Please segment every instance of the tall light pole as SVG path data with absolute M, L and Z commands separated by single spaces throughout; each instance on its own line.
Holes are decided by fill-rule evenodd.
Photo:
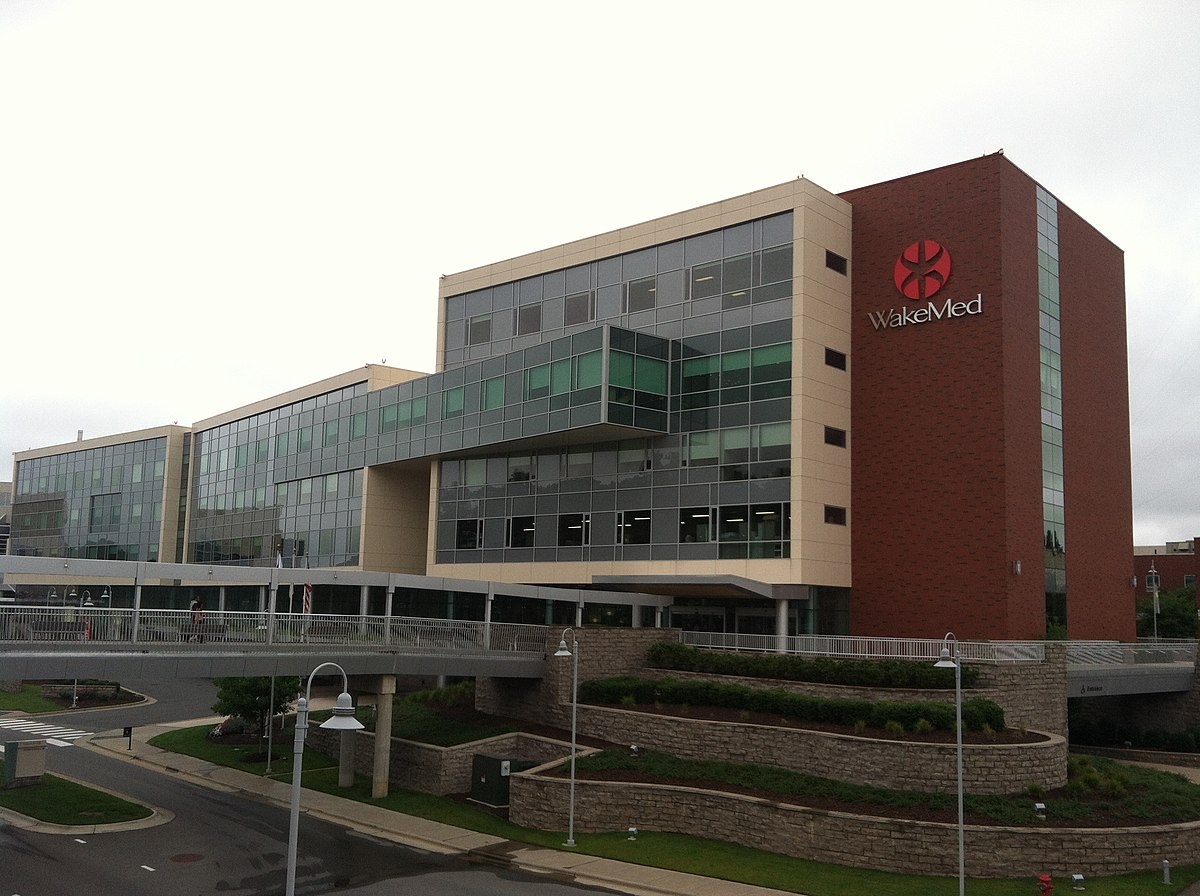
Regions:
M 1160 610 L 1159 591 L 1159 577 L 1155 567 L 1154 561 L 1152 560 L 1151 567 L 1147 577 L 1147 582 L 1150 586 L 1152 593 L 1153 633 L 1156 642 L 1158 639 L 1158 618 Z
M 564 630 L 559 647 L 553 656 L 560 657 L 573 657 L 571 736 L 570 775 L 569 792 L 569 816 L 568 837 L 565 845 L 572 848 L 576 846 L 574 838 L 575 790 L 576 770 L 577 697 L 579 661 L 579 645 L 573 629 L 569 628 Z M 569 649 L 566 638 L 569 632 L 571 636 L 571 645 Z
M 963 777 L 964 771 L 962 733 L 961 659 L 958 641 L 951 631 L 945 635 L 939 661 L 934 664 L 936 668 L 954 668 L 955 672 L 956 739 L 957 753 L 957 802 L 958 824 L 958 862 L 959 896 L 964 896 L 965 890 L 964 809 L 964 792 Z M 953 657 L 950 647 L 953 643 Z
M 294 896 L 295 890 L 299 814 L 303 750 L 308 726 L 309 704 L 313 679 L 322 668 L 332 667 L 340 671 L 344 688 L 337 698 L 332 716 L 318 727 L 339 730 L 358 730 L 364 727 L 354 716 L 353 702 L 348 690 L 348 678 L 341 666 L 332 662 L 326 662 L 317 666 L 308 677 L 306 694 L 297 701 L 297 713 L 295 729 L 291 799 L 286 876 L 286 896 Z

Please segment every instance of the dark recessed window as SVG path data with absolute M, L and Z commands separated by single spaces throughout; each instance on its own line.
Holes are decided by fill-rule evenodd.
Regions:
M 488 343 L 491 339 L 491 313 L 470 318 L 468 332 L 468 344 L 473 345 Z
M 476 549 L 482 547 L 482 527 L 483 521 L 479 519 L 458 520 L 456 527 L 456 549 Z
M 680 513 L 680 530 L 679 543 L 706 542 L 712 541 L 714 533 L 713 520 L 713 509 L 706 507 L 696 507 L 692 508 L 681 508 Z
M 535 527 L 535 518 L 531 516 L 520 516 L 507 519 L 506 547 L 513 548 L 519 548 L 532 547 L 534 543 Z
M 830 269 L 842 275 L 846 275 L 848 271 L 848 260 L 844 257 L 826 249 L 826 266 Z
M 846 445 L 846 431 L 842 429 L 828 426 L 824 426 L 824 440 L 826 444 L 844 448 Z
M 542 327 L 542 305 L 523 305 L 516 310 L 516 335 L 525 335 L 540 332 Z
M 825 364 L 840 370 L 846 370 L 847 366 L 847 357 L 845 353 L 831 348 L 826 347 L 825 352 Z
M 624 511 L 618 512 L 617 525 L 617 542 L 624 544 L 649 544 L 651 532 L 650 526 L 651 520 L 650 510 L 638 510 L 636 511 Z
M 829 505 L 825 505 L 824 510 L 824 519 L 825 523 L 835 525 L 846 525 L 847 519 L 847 508 Z
M 595 300 L 595 293 L 590 291 L 566 296 L 564 302 L 564 316 L 566 325 L 585 323 L 595 319 L 596 315 Z
M 560 514 L 558 518 L 558 546 L 582 546 L 590 544 L 590 514 L 571 513 L 573 514 Z
M 655 308 L 656 278 L 652 276 L 631 281 L 625 285 L 624 308 L 624 313 L 634 313 Z

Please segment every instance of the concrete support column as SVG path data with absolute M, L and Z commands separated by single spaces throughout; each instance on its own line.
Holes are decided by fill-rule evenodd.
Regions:
M 396 675 L 382 675 L 376 690 L 376 731 L 373 756 L 372 799 L 378 799 L 388 795 L 390 780 L 390 753 L 393 698 L 396 692 Z
M 641 606 L 635 603 L 631 606 L 632 628 L 642 628 Z
M 784 654 L 787 650 L 787 645 L 789 614 L 789 601 L 786 599 L 779 599 L 776 604 L 776 652 Z
M 360 586 L 359 629 L 360 635 L 366 635 L 368 626 L 367 620 L 369 605 L 369 585 L 364 584 Z
M 575 618 L 574 627 L 578 628 L 583 626 L 583 617 L 584 605 L 582 601 L 581 601 L 576 604 L 575 613 Z
M 274 643 L 277 592 L 278 586 L 273 578 L 269 587 L 269 602 L 267 608 L 267 620 L 266 643 L 270 644 Z M 260 611 L 261 613 L 262 593 L 264 589 L 260 587 Z
M 391 583 L 388 583 L 386 591 L 384 614 L 385 619 L 384 644 L 390 644 L 391 640 L 393 607 L 395 588 Z
M 663 608 L 660 606 L 655 606 L 655 628 L 663 628 Z
M 219 612 L 224 612 L 226 603 L 226 589 L 224 585 L 220 585 L 218 591 L 218 604 L 217 608 Z
M 131 641 L 135 643 L 138 641 L 138 631 L 140 623 L 140 617 L 142 597 L 142 586 L 139 576 L 134 583 L 134 594 L 133 609 L 131 625 Z
M 491 629 L 492 615 L 495 595 L 490 581 L 485 600 L 484 623 L 483 643 L 484 649 L 490 649 L 491 645 Z

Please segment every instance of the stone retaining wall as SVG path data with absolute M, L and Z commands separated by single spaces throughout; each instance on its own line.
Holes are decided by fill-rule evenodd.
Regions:
M 471 792 L 473 758 L 477 753 L 545 762 L 570 754 L 570 744 L 520 733 L 513 733 L 450 747 L 441 747 L 396 738 L 392 739 L 388 782 L 391 786 L 443 796 L 450 794 Z M 354 771 L 368 777 L 373 775 L 374 732 L 362 730 L 354 732 Z M 306 742 L 313 748 L 335 757 L 339 755 L 340 731 L 310 727 Z
M 555 631 L 547 637 L 546 652 L 547 656 L 544 677 L 539 680 L 479 678 L 476 685 L 476 707 L 486 713 L 524 719 L 569 730 L 574 658 L 554 656 L 561 637 L 561 631 Z M 596 627 L 573 629 L 580 647 L 578 680 L 580 684 L 590 680 L 641 673 L 649 647 L 660 641 L 678 641 L 681 632 L 673 629 Z
M 678 642 L 680 631 L 672 629 L 624 629 L 596 627 L 573 630 L 581 646 L 579 682 L 624 675 L 710 678 L 764 688 L 781 687 L 816 696 L 876 699 L 954 699 L 942 691 L 891 689 L 870 689 L 813 683 L 720 676 L 652 669 L 646 667 L 646 652 L 658 641 Z M 974 696 L 990 698 L 1003 708 L 1007 725 L 1067 736 L 1066 645 L 1047 641 L 1043 663 L 977 664 L 981 686 L 964 692 L 964 699 Z M 545 678 L 538 680 L 478 679 L 475 705 L 483 712 L 526 719 L 558 727 L 569 727 L 572 678 L 572 659 L 553 656 L 561 634 L 556 632 L 548 638 Z
M 596 833 L 636 827 L 728 841 L 752 848 L 839 865 L 914 874 L 957 875 L 957 825 L 870 817 L 796 807 L 758 798 L 686 787 L 576 780 L 575 832 Z M 966 875 L 975 878 L 1031 877 L 1046 869 L 1059 876 L 1077 872 L 1089 877 L 1160 868 L 1164 859 L 1176 865 L 1193 863 L 1200 849 L 1200 821 L 1187 824 L 1138 828 L 1076 828 L 967 826 L 965 836 Z M 513 775 L 510 793 L 510 820 L 518 825 L 546 830 L 565 830 L 569 806 L 568 779 L 540 777 L 537 769 Z
M 956 744 L 882 739 L 781 727 L 671 717 L 609 707 L 578 706 L 578 731 L 590 736 L 670 753 L 682 758 L 768 765 L 856 784 L 923 792 L 957 792 Z M 964 744 L 964 787 L 970 794 L 1020 794 L 1032 783 L 1048 790 L 1066 785 L 1068 747 L 1064 738 L 1049 734 L 1043 741 L 1027 744 Z
M 979 686 L 963 690 L 963 700 L 979 697 L 992 700 L 1003 709 L 1007 727 L 1031 729 L 1068 736 L 1065 645 L 1047 642 L 1045 661 L 1040 663 L 979 664 L 972 667 L 980 673 Z M 892 700 L 906 702 L 933 700 L 954 703 L 954 690 L 905 688 L 873 688 L 812 682 L 708 674 L 644 667 L 631 672 L 643 677 L 712 680 L 759 689 L 782 689 L 790 692 L 831 699 Z

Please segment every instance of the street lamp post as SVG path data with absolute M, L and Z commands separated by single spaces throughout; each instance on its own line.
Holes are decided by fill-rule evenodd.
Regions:
M 954 668 L 955 672 L 956 741 L 957 755 L 957 803 L 958 825 L 958 862 L 959 896 L 964 896 L 965 890 L 964 810 L 964 792 L 963 777 L 964 771 L 962 733 L 961 658 L 958 641 L 951 631 L 945 635 L 939 661 L 934 664 L 936 668 Z M 953 656 L 950 648 L 953 643 Z
M 573 629 L 567 627 L 564 631 L 559 647 L 553 656 L 560 657 L 573 656 L 572 697 L 570 773 L 569 794 L 569 813 L 568 836 L 565 846 L 573 848 L 576 846 L 574 836 L 576 761 L 577 702 L 579 659 L 579 645 Z M 566 637 L 569 632 L 571 636 L 571 644 L 568 648 Z
M 303 749 L 308 726 L 309 705 L 313 678 L 323 668 L 332 667 L 340 671 L 344 688 L 337 698 L 332 716 L 318 727 L 339 730 L 358 730 L 364 727 L 354 716 L 353 702 L 348 690 L 348 678 L 341 666 L 332 662 L 326 662 L 317 666 L 309 676 L 305 696 L 298 699 L 294 744 L 292 783 L 286 877 L 286 896 L 294 896 L 295 890 L 299 814 Z
M 1159 591 L 1159 577 L 1155 567 L 1154 561 L 1152 560 L 1151 567 L 1147 577 L 1147 582 L 1150 586 L 1152 595 L 1153 632 L 1154 640 L 1158 641 L 1158 618 L 1160 610 Z

